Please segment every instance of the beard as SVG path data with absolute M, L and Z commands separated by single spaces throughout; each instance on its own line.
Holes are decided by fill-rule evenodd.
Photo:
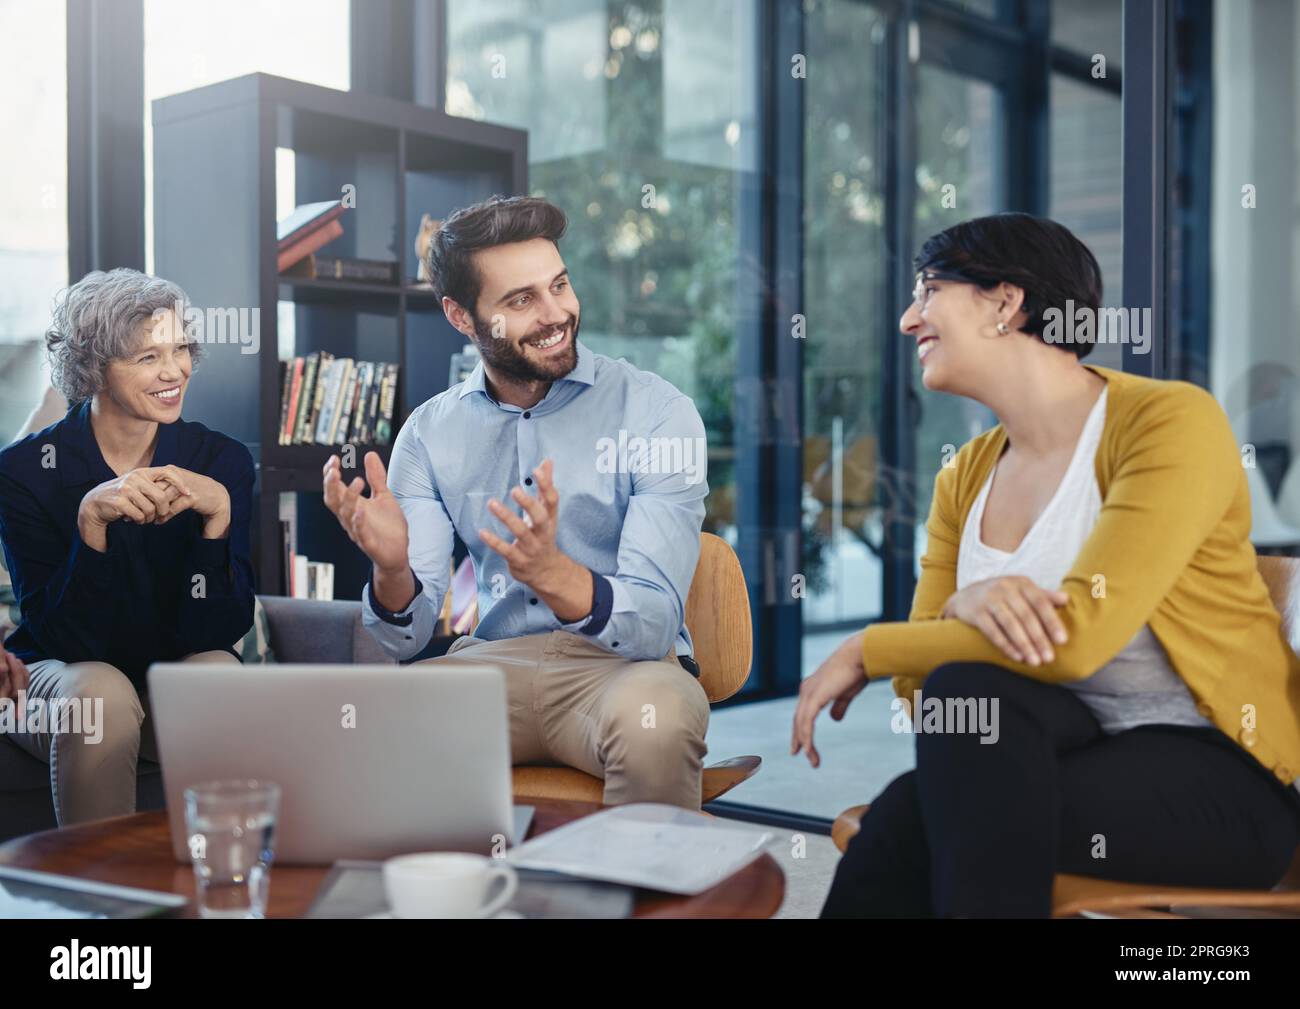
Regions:
M 563 353 L 552 359 L 539 362 L 530 359 L 519 344 L 509 339 L 496 337 L 492 334 L 491 325 L 476 317 L 474 323 L 479 353 L 485 363 L 507 378 L 519 382 L 551 382 L 565 377 L 576 368 L 578 361 L 576 345 L 579 325 L 578 316 L 570 315 L 566 321 L 567 345 Z M 538 328 L 525 337 L 525 341 L 533 340 L 554 327 Z

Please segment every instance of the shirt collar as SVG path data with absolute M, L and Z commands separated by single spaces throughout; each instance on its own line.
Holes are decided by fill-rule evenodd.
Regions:
M 87 399 L 71 406 L 60 426 L 59 456 L 56 462 L 62 486 L 77 486 L 92 482 L 96 484 L 115 478 L 115 474 L 105 461 L 95 438 L 91 422 L 91 400 Z M 151 466 L 172 465 L 178 461 L 178 439 L 180 422 L 159 425 L 158 437 Z
M 567 375 L 553 383 L 552 387 L 561 382 L 570 382 L 590 386 L 595 384 L 595 366 L 593 354 L 579 341 L 575 341 L 578 358 L 576 367 Z M 481 358 L 462 385 L 457 398 L 462 399 L 474 392 L 479 392 L 487 396 L 486 379 L 483 363 Z

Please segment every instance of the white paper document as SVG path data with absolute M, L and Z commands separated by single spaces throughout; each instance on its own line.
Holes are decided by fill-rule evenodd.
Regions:
M 707 816 L 664 804 L 640 803 L 610 808 L 555 829 L 512 849 L 505 857 L 517 866 L 687 895 L 697 894 L 726 879 L 760 856 L 773 837 L 770 832 L 736 827 Z

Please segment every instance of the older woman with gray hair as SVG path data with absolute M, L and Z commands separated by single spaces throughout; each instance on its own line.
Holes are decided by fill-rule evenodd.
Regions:
M 60 825 L 133 812 L 139 754 L 157 759 L 144 681 L 149 664 L 166 661 L 239 662 L 234 646 L 252 625 L 254 605 L 250 556 L 250 521 L 254 466 L 243 444 L 181 417 L 185 392 L 203 347 L 184 326 L 187 298 L 178 285 L 130 269 L 91 273 L 60 295 L 46 340 L 53 381 L 71 403 L 66 417 L 0 451 L 0 536 L 21 612 L 21 622 L 0 649 L 0 714 L 19 712 L 19 720 L 0 718 L 0 733 L 50 766 L 53 806 Z

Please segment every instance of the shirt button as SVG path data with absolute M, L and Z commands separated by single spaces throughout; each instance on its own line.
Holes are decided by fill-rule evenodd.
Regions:
M 615 648 L 619 647 L 620 642 L 616 641 L 612 641 L 612 647 Z
M 531 415 L 531 411 L 525 411 L 522 415 L 523 419 L 530 419 Z
M 526 486 L 531 486 L 533 482 L 531 477 L 527 477 L 524 482 Z
M 536 597 L 532 597 L 529 601 L 531 605 L 535 605 L 538 603 L 538 599 Z
M 1246 747 L 1250 747 L 1254 745 L 1257 740 L 1257 732 L 1253 729 L 1247 728 L 1241 730 L 1238 735 L 1238 741 Z

